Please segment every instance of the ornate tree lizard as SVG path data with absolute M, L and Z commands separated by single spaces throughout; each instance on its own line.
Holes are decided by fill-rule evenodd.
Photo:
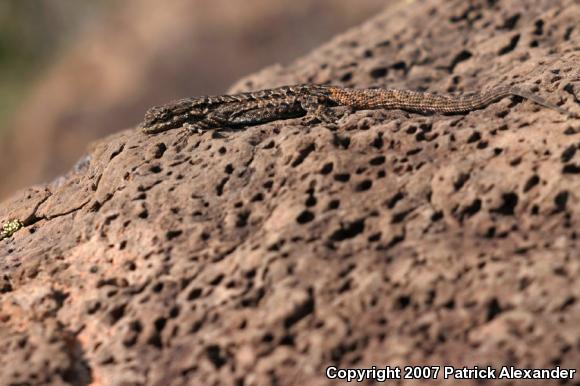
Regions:
M 554 110 L 573 117 L 577 115 L 545 100 L 537 95 L 513 86 L 500 86 L 485 92 L 459 96 L 441 95 L 423 92 L 377 88 L 358 89 L 321 85 L 306 85 L 289 86 L 231 95 L 200 97 L 182 99 L 149 109 L 140 128 L 144 133 L 157 133 L 182 126 L 194 132 L 199 132 L 226 127 L 233 128 L 256 125 L 277 120 L 306 116 L 324 122 L 334 122 L 338 118 L 330 107 L 343 106 L 351 110 L 384 109 L 399 109 L 421 113 L 437 113 L 460 114 L 483 108 L 507 96 L 513 95 L 522 97 Z

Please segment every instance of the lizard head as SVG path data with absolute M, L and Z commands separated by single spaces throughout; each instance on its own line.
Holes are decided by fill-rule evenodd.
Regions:
M 180 127 L 187 122 L 192 123 L 200 119 L 203 115 L 199 112 L 192 110 L 191 100 L 183 99 L 161 106 L 156 106 L 149 109 L 146 113 L 143 121 L 139 126 L 143 132 L 153 134 Z

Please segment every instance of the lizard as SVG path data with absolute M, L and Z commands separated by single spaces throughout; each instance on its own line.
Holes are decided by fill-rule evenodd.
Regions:
M 144 133 L 153 134 L 180 127 L 184 127 L 191 132 L 200 132 L 227 127 L 234 128 L 257 125 L 278 120 L 303 117 L 329 123 L 339 119 L 330 107 L 343 106 L 352 111 L 376 109 L 398 109 L 425 114 L 433 113 L 454 114 L 464 114 L 483 108 L 508 96 L 515 95 L 532 101 L 538 104 L 577 119 L 577 114 L 551 103 L 537 95 L 515 86 L 498 86 L 487 91 L 458 96 L 442 95 L 425 92 L 380 88 L 357 89 L 326 85 L 302 84 L 229 95 L 196 97 L 180 99 L 164 105 L 152 107 L 146 113 L 140 128 Z

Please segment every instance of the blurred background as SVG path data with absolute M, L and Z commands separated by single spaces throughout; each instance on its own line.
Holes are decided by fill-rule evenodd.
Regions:
M 285 64 L 323 43 L 334 35 L 371 17 L 387 4 L 389 0 L 175 0 L 164 2 L 157 0 L 1 0 L 0 5 L 0 200 L 22 187 L 50 180 L 67 171 L 86 150 L 88 142 L 139 123 L 147 107 L 181 97 L 222 93 L 240 77 L 274 63 Z

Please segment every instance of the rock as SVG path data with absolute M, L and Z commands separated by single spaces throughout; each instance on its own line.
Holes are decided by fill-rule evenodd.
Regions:
M 80 166 L 56 182 L 19 193 L 0 207 L 0 219 L 20 218 L 25 226 L 0 244 L 3 282 L 0 300 L 2 362 L 0 378 L 12 384 L 179 385 L 336 385 L 324 376 L 327 366 L 367 368 L 374 366 L 439 365 L 538 368 L 574 368 L 580 361 L 579 299 L 580 249 L 578 236 L 580 176 L 574 171 L 580 163 L 580 121 L 516 98 L 508 98 L 465 116 L 422 116 L 399 111 L 360 111 L 340 121 L 337 128 L 297 120 L 279 121 L 242 130 L 188 136 L 184 142 L 178 129 L 150 137 L 131 129 L 98 141 Z M 461 1 L 427 0 L 396 8 L 346 33 L 286 67 L 279 66 L 242 80 L 231 91 L 305 82 L 327 82 L 363 87 L 376 85 L 437 91 L 475 90 L 510 81 L 537 89 L 537 94 L 577 112 L 579 30 L 575 28 L 580 12 L 574 1 Z

